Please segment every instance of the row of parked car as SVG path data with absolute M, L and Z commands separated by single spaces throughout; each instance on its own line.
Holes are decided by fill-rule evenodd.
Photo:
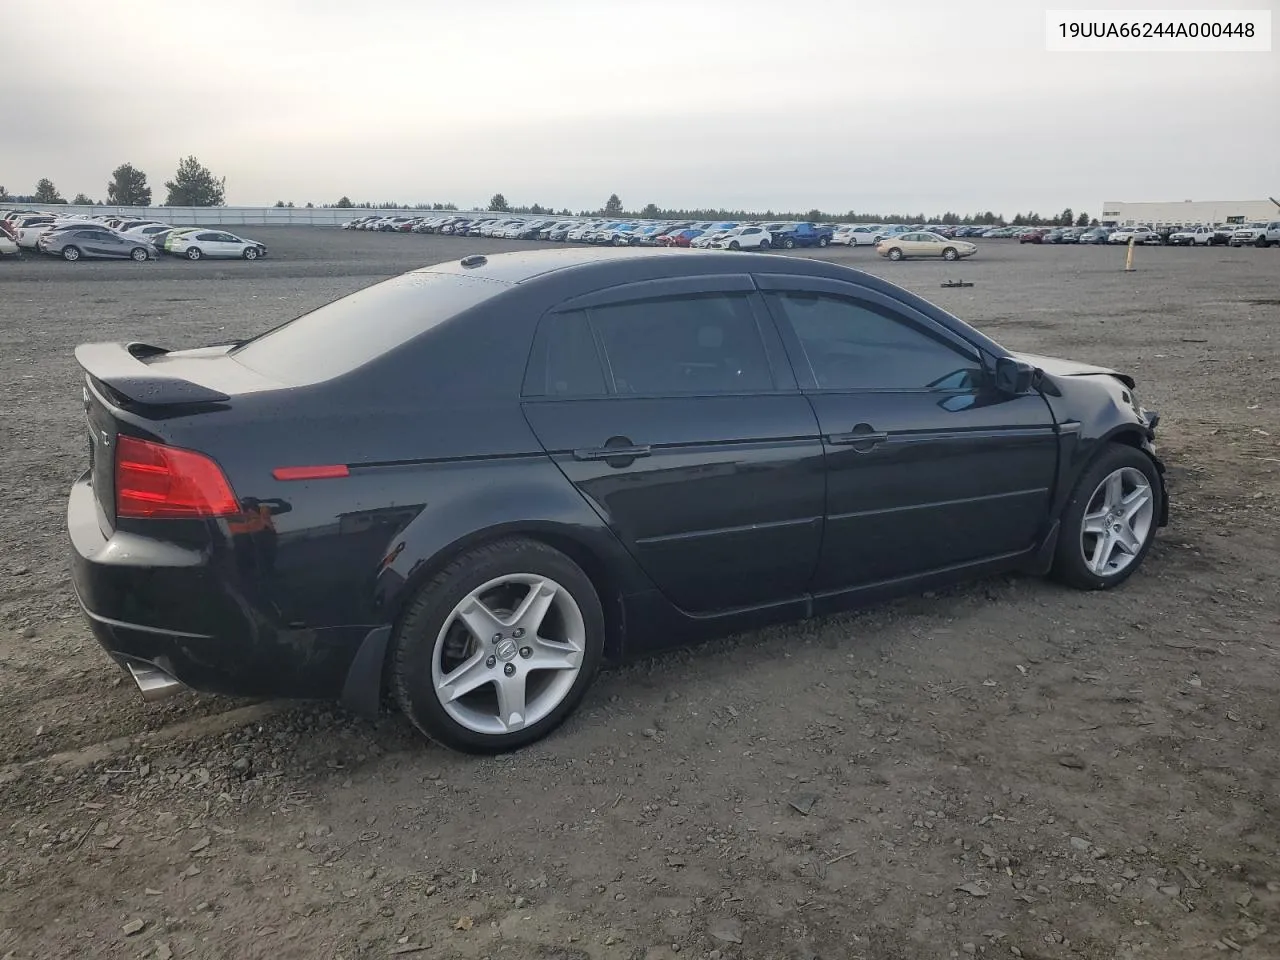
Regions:
M 17 255 L 24 250 L 60 257 L 71 262 L 87 259 L 131 259 L 139 262 L 156 259 L 162 252 L 196 261 L 206 257 L 254 260 L 267 256 L 267 246 L 259 241 L 244 238 L 219 229 L 195 227 L 177 227 L 160 221 L 133 219 L 115 216 L 72 216 L 29 210 L 0 210 L 0 254 Z
M 833 244 L 874 246 L 878 253 L 891 259 L 934 256 L 954 260 L 976 254 L 976 245 L 955 238 L 970 235 L 965 228 L 931 225 L 827 224 L 811 222 L 668 221 L 514 216 L 513 215 L 478 215 L 361 217 L 343 224 L 343 229 L 382 232 L 420 233 L 459 236 L 603 244 L 615 246 L 659 246 L 761 251 L 802 247 L 826 247 Z
M 1017 235 L 1020 243 L 1050 243 L 1054 244 L 1089 243 L 1128 244 L 1131 240 L 1136 244 L 1181 246 L 1250 246 L 1267 247 L 1274 244 L 1280 245 L 1280 219 L 1269 222 L 1257 222 L 1246 224 L 1230 224 L 1183 226 L 1140 226 L 1084 229 L 1080 228 L 1025 228 Z

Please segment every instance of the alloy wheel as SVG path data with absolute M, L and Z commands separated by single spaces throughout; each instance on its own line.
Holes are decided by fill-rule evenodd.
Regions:
M 567 697 L 581 671 L 586 647 L 586 626 L 581 608 L 566 587 L 545 576 L 516 573 L 498 577 L 473 590 L 454 607 L 438 633 L 432 654 L 431 673 L 436 697 L 450 718 L 471 732 L 489 735 L 511 734 L 542 721 Z
M 1126 466 L 1115 470 L 1102 480 L 1089 499 L 1081 526 L 1081 551 L 1086 566 L 1096 577 L 1114 576 L 1127 569 L 1141 552 L 1151 533 L 1154 520 L 1155 499 L 1147 477 L 1137 468 Z

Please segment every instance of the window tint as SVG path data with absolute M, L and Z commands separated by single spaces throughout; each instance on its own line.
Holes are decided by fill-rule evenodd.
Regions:
M 230 355 L 244 365 L 278 381 L 295 384 L 319 382 L 346 373 L 389 352 L 431 328 L 509 288 L 507 284 L 454 274 L 415 271 L 365 288 L 276 327 L 230 351 Z
M 536 335 L 526 376 L 524 391 L 525 396 L 567 397 L 599 396 L 607 393 L 603 369 L 587 318 L 583 311 L 550 315 L 542 321 Z
M 749 300 L 746 294 L 713 294 L 662 298 L 609 305 L 589 310 L 591 322 L 599 336 L 618 394 L 698 394 L 772 390 L 774 384 Z
M 832 295 L 789 291 L 769 294 L 770 306 L 792 326 L 800 340 L 820 389 L 878 390 L 971 389 L 980 383 L 981 365 L 975 355 L 968 354 L 902 316 L 868 302 Z

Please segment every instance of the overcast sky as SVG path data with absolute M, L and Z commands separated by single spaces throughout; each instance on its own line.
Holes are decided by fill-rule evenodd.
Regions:
M 512 203 L 598 208 L 615 190 L 626 205 L 888 212 L 1099 210 L 1103 200 L 1259 199 L 1280 193 L 1280 52 L 1220 54 L 1046 53 L 1043 10 L 1072 3 L 1029 0 L 731 0 L 216 0 L 59 0 L 56 4 L 3 0 L 4 78 L 0 94 L 0 185 L 27 194 L 46 175 L 68 199 L 80 191 L 104 200 L 109 171 L 126 160 L 146 171 L 159 204 L 179 158 L 192 153 L 226 181 L 228 204 L 379 199 L 484 204 L 499 190 Z M 1275 9 L 1279 0 L 1199 0 L 1186 7 Z M 1158 6 L 1145 1 L 1082 0 L 1080 8 Z

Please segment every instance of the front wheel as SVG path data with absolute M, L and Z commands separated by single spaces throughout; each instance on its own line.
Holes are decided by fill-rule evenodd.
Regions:
M 735 240 L 730 242 L 729 247 L 730 251 L 736 251 L 740 250 L 740 246 L 739 242 Z
M 1266 248 L 1269 244 L 1268 238 L 1264 236 L 1260 236 L 1256 242 L 1256 246 L 1260 248 Z
M 188 259 L 194 261 L 199 260 L 202 256 L 202 251 L 196 247 L 191 247 L 186 250 L 185 255 Z
M 949 261 L 954 261 L 958 259 L 958 253 L 956 249 L 951 247 L 946 247 L 942 253 L 943 259 Z
M 767 239 L 762 239 L 759 245 L 759 249 L 763 251 L 767 251 L 771 246 L 771 242 Z
M 245 260 L 250 260 L 250 261 L 258 259 L 259 255 L 258 249 L 253 247 L 249 247 L 244 250 L 242 255 Z
M 893 261 L 899 261 L 904 257 L 902 250 L 899 248 L 892 248 L 888 254 L 888 258 Z
M 1058 579 L 1080 589 L 1107 589 L 1122 583 L 1139 567 L 1153 543 L 1162 506 L 1162 485 L 1153 461 L 1142 451 L 1121 443 L 1114 443 L 1109 446 L 1081 476 L 1063 513 L 1053 572 Z
M 76 246 L 65 246 L 62 251 L 62 255 L 63 259 L 69 262 L 73 262 L 78 261 L 81 257 L 81 252 Z
M 399 626 L 392 646 L 392 684 L 400 707 L 420 733 L 448 747 L 470 753 L 498 753 L 522 747 L 549 734 L 575 710 L 593 680 L 603 656 L 605 625 L 601 602 L 589 578 L 569 557 L 541 542 L 518 537 L 478 547 L 451 563 L 419 591 Z
M 786 238 L 783 243 L 784 249 L 792 249 L 795 247 L 795 243 L 794 239 L 790 238 Z

